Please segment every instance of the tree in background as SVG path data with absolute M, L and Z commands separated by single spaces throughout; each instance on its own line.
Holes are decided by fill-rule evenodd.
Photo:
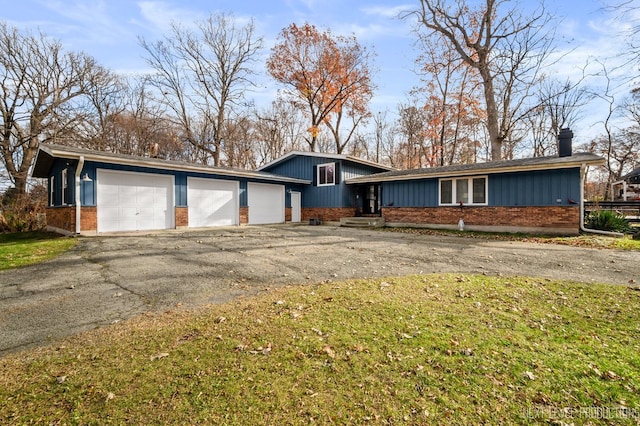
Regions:
M 274 160 L 291 151 L 302 151 L 304 142 L 303 135 L 305 131 L 305 123 L 301 113 L 295 106 L 288 102 L 274 101 L 271 105 L 255 113 L 255 122 L 256 131 L 254 136 L 256 140 L 255 155 L 257 158 L 257 164 L 262 165 Z
M 78 132 L 88 113 L 87 95 L 93 85 L 99 85 L 109 80 L 109 72 L 100 66 L 89 55 L 64 52 L 60 43 L 41 34 L 22 33 L 4 22 L 0 22 L 0 156 L 10 178 L 18 193 L 26 193 L 29 170 L 37 152 L 40 142 L 64 142 L 69 136 Z
M 422 53 L 417 60 L 423 85 L 415 90 L 416 94 L 425 97 L 426 125 L 425 129 L 428 148 L 427 166 L 431 167 L 476 162 L 477 156 L 477 136 L 483 123 L 484 111 L 481 106 L 477 71 L 461 60 L 446 38 L 437 34 L 420 40 Z
M 505 145 L 516 138 L 514 134 L 516 124 L 524 116 L 523 111 L 527 109 L 525 102 L 532 89 L 539 81 L 541 68 L 551 51 L 552 38 L 545 29 L 550 17 L 545 13 L 544 4 L 533 16 L 525 16 L 520 12 L 522 5 L 504 0 L 485 0 L 481 6 L 473 9 L 466 0 L 458 0 L 451 2 L 444 0 L 420 0 L 421 8 L 405 16 L 418 18 L 418 32 L 427 31 L 421 37 L 445 38 L 463 63 L 477 71 L 482 85 L 486 114 L 486 123 L 491 145 L 491 159 L 495 161 L 511 155 L 511 148 Z M 508 152 L 504 156 L 503 147 Z
M 232 15 L 211 15 L 207 20 L 198 23 L 196 32 L 172 23 L 172 33 L 160 41 L 151 43 L 141 39 L 141 45 L 148 52 L 147 62 L 156 72 L 152 81 L 162 95 L 162 101 L 166 106 L 174 123 L 181 128 L 181 138 L 193 146 L 196 160 L 206 164 L 211 160 L 216 167 L 221 164 L 226 125 L 231 109 L 240 106 L 246 92 L 253 84 L 251 77 L 254 73 L 253 65 L 262 46 L 262 38 L 256 37 L 253 20 L 243 26 L 238 25 Z
M 427 151 L 425 144 L 426 136 L 426 125 L 427 119 L 425 109 L 413 103 L 411 104 L 401 104 L 397 107 L 399 116 L 397 129 L 402 138 L 400 142 L 399 152 L 396 159 L 397 167 L 405 169 L 418 168 L 425 167 L 428 163 L 428 159 L 431 153 Z
M 371 77 L 371 56 L 367 49 L 361 46 L 354 37 L 334 36 L 328 31 L 321 32 L 314 26 L 306 23 L 300 27 L 294 23 L 282 30 L 277 43 L 273 48 L 267 62 L 267 68 L 272 77 L 287 87 L 286 94 L 295 105 L 306 112 L 310 121 L 308 144 L 311 151 L 316 151 L 320 127 L 324 124 L 329 126 L 335 141 L 335 149 L 339 154 L 344 149 L 349 137 L 343 142 L 340 136 L 340 128 L 344 115 L 352 117 L 352 131 L 366 117 L 367 104 L 372 95 L 374 87 Z

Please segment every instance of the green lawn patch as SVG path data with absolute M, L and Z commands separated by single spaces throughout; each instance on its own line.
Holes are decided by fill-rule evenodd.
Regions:
M 143 316 L 71 338 L 60 345 L 14 354 L 0 359 L 0 424 L 312 424 L 562 424 L 637 424 L 640 410 L 640 290 L 624 286 L 571 283 L 537 279 L 455 275 L 432 275 L 329 283 L 271 290 L 260 296 L 208 307 L 197 312 L 177 311 Z
M 556 244 L 592 248 L 615 249 L 640 251 L 640 240 L 634 240 L 630 234 L 620 238 L 611 236 L 592 234 L 585 234 L 566 237 L 562 236 L 540 235 L 533 235 L 518 233 L 497 233 L 466 231 L 440 230 L 424 228 L 398 227 L 380 228 L 387 232 L 396 232 L 420 235 L 444 235 L 478 239 L 531 242 L 543 244 Z
M 60 236 L 59 234 L 44 232 L 25 232 L 19 233 L 0 234 L 0 270 L 8 269 L 32 264 L 53 258 L 77 245 L 77 239 Z

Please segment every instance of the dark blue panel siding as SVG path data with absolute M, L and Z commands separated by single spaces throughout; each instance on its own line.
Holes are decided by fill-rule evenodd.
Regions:
M 382 205 L 387 206 L 391 205 L 399 207 L 430 207 L 437 206 L 438 200 L 438 179 L 424 179 L 422 180 L 416 180 L 389 182 L 383 182 L 382 201 Z
M 310 185 L 304 187 L 302 198 L 302 208 L 356 207 L 356 188 L 351 185 L 344 185 L 345 180 L 360 176 L 373 174 L 382 170 L 362 164 L 329 158 L 310 156 L 296 156 L 277 164 L 264 171 L 284 176 L 314 181 L 314 166 L 327 163 L 339 163 L 340 176 L 337 185 L 319 187 Z
M 50 194 L 51 190 L 49 187 L 50 181 L 50 177 L 54 175 L 54 188 L 53 201 L 52 205 L 56 206 L 65 205 L 75 205 L 75 176 L 77 164 L 77 160 L 56 159 L 51 168 L 47 185 Z M 62 186 L 62 171 L 67 168 L 67 183 L 68 191 L 67 198 L 63 203 Z
M 580 168 L 569 169 L 510 173 L 489 175 L 488 182 L 489 206 L 536 206 L 569 205 L 580 201 Z M 426 179 L 390 182 L 382 182 L 382 206 L 413 207 L 431 207 L 438 206 L 438 189 L 439 178 L 427 178 Z
M 580 171 L 578 167 L 573 169 L 567 169 L 498 174 L 489 176 L 489 205 L 496 206 L 536 206 L 567 205 L 579 202 L 580 196 Z

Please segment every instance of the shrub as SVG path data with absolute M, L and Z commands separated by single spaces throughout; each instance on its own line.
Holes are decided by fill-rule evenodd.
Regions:
M 0 196 L 0 232 L 22 232 L 38 230 L 42 229 L 45 225 L 44 221 L 46 198 L 46 189 L 44 192 L 44 197 L 40 188 L 36 188 L 30 193 L 20 193 L 11 188 Z
M 587 217 L 585 223 L 588 228 L 606 231 L 622 232 L 625 233 L 632 232 L 632 228 L 629 222 L 622 214 L 609 210 L 594 210 Z

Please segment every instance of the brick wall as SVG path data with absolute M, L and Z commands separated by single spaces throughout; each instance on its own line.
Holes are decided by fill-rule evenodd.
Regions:
M 93 206 L 88 207 L 81 207 L 81 232 L 88 231 L 97 231 L 97 207 Z
M 48 226 L 75 233 L 75 206 L 62 206 L 58 207 L 46 207 L 46 221 Z
M 240 207 L 239 214 L 240 212 L 240 225 L 247 225 L 248 223 L 249 208 L 247 207 Z
M 339 221 L 341 217 L 355 217 L 355 208 L 303 208 L 301 212 L 301 220 L 304 222 L 308 221 L 311 218 L 320 218 L 322 222 L 333 221 Z
M 291 216 L 292 209 L 290 207 L 286 207 L 285 210 L 285 222 L 290 222 L 291 220 L 292 214 Z
M 570 232 L 579 232 L 579 206 L 571 206 L 485 207 L 473 207 L 467 206 L 462 208 L 458 207 L 419 208 L 383 207 L 383 216 L 386 222 L 414 224 L 449 225 L 455 226 L 462 217 L 466 226 L 491 227 L 510 227 L 554 229 L 565 229 Z
M 46 221 L 48 226 L 73 233 L 76 233 L 76 210 L 75 206 L 62 206 L 60 207 L 47 207 L 46 212 Z M 81 209 L 80 230 L 81 232 L 92 231 L 97 231 L 97 209 L 95 206 L 83 207 Z
M 176 228 L 183 227 L 188 227 L 188 207 L 175 207 L 175 224 Z

